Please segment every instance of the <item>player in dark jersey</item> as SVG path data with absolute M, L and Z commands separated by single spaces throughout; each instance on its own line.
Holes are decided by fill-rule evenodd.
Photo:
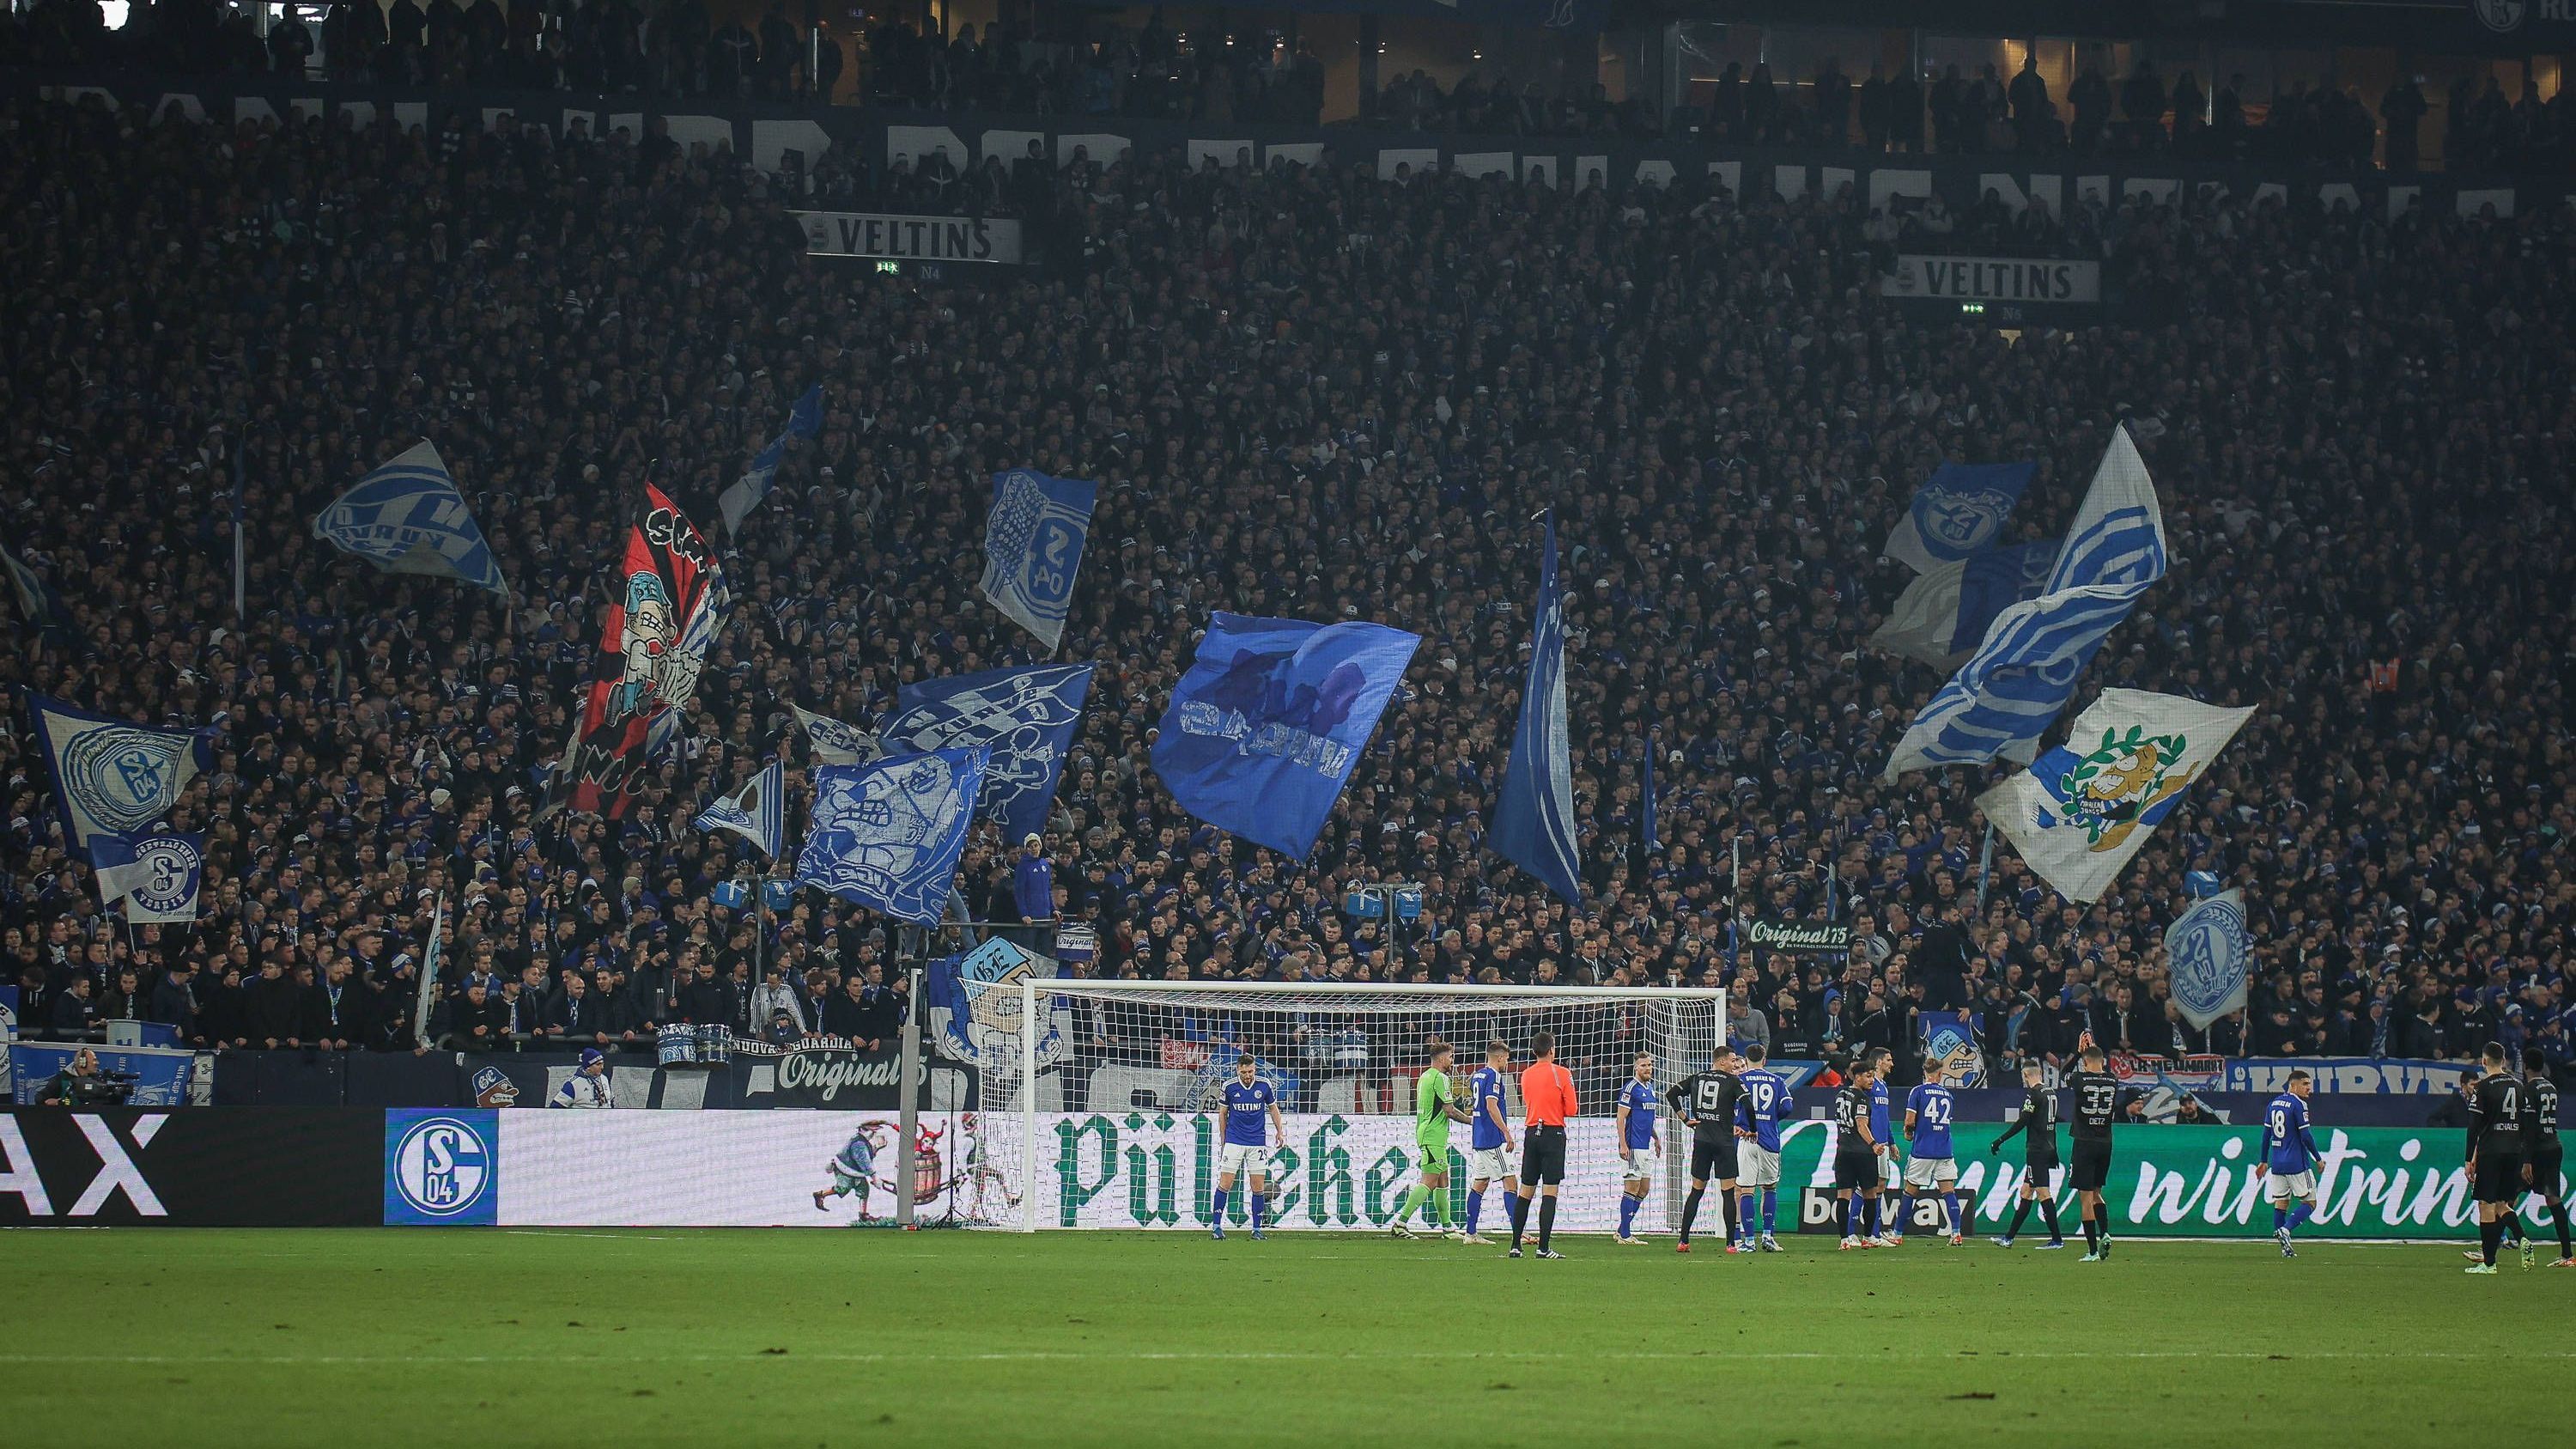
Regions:
M 2483 1074 L 2469 1100 L 2466 1165 L 2477 1207 L 2480 1230 L 2480 1261 L 2466 1269 L 2469 1274 L 2490 1275 L 2496 1273 L 2495 1261 L 2506 1234 L 2508 1219 L 2524 1190 L 2524 1119 L 2525 1085 L 2507 1069 L 2505 1048 L 2491 1041 L 2481 1052 Z M 2527 1267 L 2531 1257 L 2526 1243 L 2524 1259 Z
M 2538 1195 L 2551 1214 L 2562 1255 L 2551 1263 L 2553 1267 L 2576 1268 L 2576 1234 L 2572 1234 L 2562 1183 L 2563 1151 L 2559 1128 L 2561 1092 L 2549 1072 L 2546 1056 L 2536 1047 L 2525 1047 L 2523 1056 L 2526 1091 L 2524 1127 L 2527 1185 Z
M 1746 1092 L 1737 1074 L 1743 1070 L 1745 1059 L 1730 1046 L 1720 1046 L 1710 1070 L 1684 1078 L 1667 1092 L 1667 1101 L 1676 1117 L 1688 1125 L 1693 1135 L 1689 1191 L 1683 1206 L 1677 1252 L 1689 1253 L 1691 1233 L 1707 1186 L 1712 1180 L 1720 1185 L 1726 1233 L 1726 1253 L 1743 1252 L 1739 1230 L 1737 1191 L 1739 1169 L 1736 1111 Z
M 1855 1062 L 1852 1079 L 1836 1096 L 1837 1147 L 1834 1167 L 1835 1211 L 1841 1250 L 1848 1251 L 1864 1246 L 1866 1241 L 1857 1235 L 1864 1222 L 1863 1209 L 1855 1194 L 1875 1194 L 1880 1180 L 1880 1143 L 1871 1135 L 1871 1116 L 1876 1075 L 1875 1060 L 1865 1056 Z
M 1999 1154 L 2005 1142 L 2019 1134 L 2025 1139 L 2026 1169 L 2010 1224 L 2002 1235 L 1992 1240 L 1997 1246 L 2010 1248 L 2027 1219 L 2034 1202 L 2039 1204 L 2050 1238 L 2036 1250 L 2062 1249 L 2064 1245 L 2052 1177 L 2060 1165 L 2056 1134 L 2057 1107 L 2055 1095 L 2044 1086 L 2044 1068 L 2037 1062 L 2026 1062 L 2021 1072 L 2026 1092 L 2018 1115 L 2010 1126 L 1990 1144 L 1989 1155 Z
M 2078 1071 L 2068 1079 L 2073 1104 L 2070 1182 L 2077 1195 L 2088 1252 L 2081 1261 L 2089 1263 L 2108 1260 L 2111 1243 L 2103 1197 L 2112 1164 L 2112 1125 L 2123 1103 L 2119 1081 L 2107 1073 L 2105 1054 L 2087 1032 L 2083 1037 Z

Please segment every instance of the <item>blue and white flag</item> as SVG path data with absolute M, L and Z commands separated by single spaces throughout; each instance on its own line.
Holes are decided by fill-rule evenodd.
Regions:
M 0 547 L 0 571 L 4 571 L 21 617 L 28 624 L 42 631 L 58 631 L 68 626 L 68 616 L 58 596 L 42 577 L 5 547 Z
M 2241 889 L 2230 889 L 2197 902 L 2170 926 L 2165 936 L 2171 995 L 2182 1016 L 2196 1030 L 2245 1007 L 2250 944 Z
M 812 822 L 796 868 L 797 881 L 906 921 L 935 925 L 946 909 L 986 772 L 988 752 L 980 746 L 886 757 L 860 766 L 820 766 L 814 771 L 815 797 Z
M 2051 540 L 1984 549 L 1966 559 L 1937 564 L 1919 575 L 1903 591 L 1870 641 L 1872 647 L 1954 672 L 1972 654 L 2002 609 L 2037 596 L 2053 568 L 2060 544 Z
M 990 762 L 979 813 L 1003 821 L 1013 840 L 1042 831 L 1059 782 L 1065 750 L 1078 727 L 1095 666 L 1086 664 L 1006 669 L 920 682 L 899 688 L 894 712 L 880 724 L 879 737 L 885 749 L 927 751 L 969 746 L 989 747 Z
M 1979 1042 L 1979 1017 L 1963 1010 L 1923 1011 L 1916 1016 L 1921 1038 L 1921 1056 L 1942 1062 L 1946 1084 L 1954 1089 L 1969 1090 L 1989 1086 L 1983 1054 Z
M 1580 905 L 1580 876 L 1573 802 L 1567 693 L 1564 675 L 1564 630 L 1552 509 L 1545 520 L 1541 571 L 1524 692 L 1507 765 L 1497 795 L 1488 842 L 1497 853 L 1521 866 L 1572 905 Z
M 2002 464 L 1942 463 L 1914 496 L 1909 511 L 1891 533 L 1883 552 L 1923 572 L 1941 564 L 1965 559 L 1998 541 L 2003 525 L 2035 474 L 2036 464 L 2023 462 Z
M 100 833 L 89 838 L 88 853 L 103 906 L 122 901 L 129 924 L 193 922 L 198 918 L 203 875 L 203 833 L 164 833 L 135 835 Z
M 800 397 L 792 408 L 783 430 L 756 454 L 745 474 L 720 495 L 719 506 L 729 534 L 738 532 L 743 521 L 771 491 L 789 438 L 811 440 L 820 430 L 823 410 L 821 385 L 817 384 Z
M 1998 614 L 1976 652 L 1927 703 L 1900 741 L 1883 775 L 1890 782 L 1911 769 L 1989 762 L 1999 755 L 2025 762 L 2073 697 L 2079 678 L 2110 633 L 2126 617 L 2139 596 L 2165 573 L 2168 557 L 2164 530 L 2153 486 L 2124 425 L 2117 429 L 2073 527 L 2058 552 L 2045 591 Z
M 714 800 L 693 822 L 700 831 L 726 830 L 738 834 L 761 849 L 773 861 L 783 853 L 784 806 L 785 783 L 782 762 L 773 759 L 732 795 Z
M 1301 860 L 1309 854 L 1420 641 L 1419 636 L 1374 623 L 1348 622 L 1332 625 L 1216 612 L 1199 644 L 1194 662 L 1175 688 L 1152 749 L 1152 764 L 1183 809 L 1214 826 Z
M 1052 979 L 1060 974 L 1057 963 L 996 936 L 970 952 L 930 962 L 924 972 L 923 990 L 930 1043 L 941 1056 L 973 1065 L 993 1076 L 1016 1077 L 1023 1043 L 1022 981 Z M 1036 1061 L 1041 1072 L 1064 1061 L 1070 1044 L 1069 1023 L 1053 992 L 1038 992 L 1039 1020 Z
M 2108 689 L 2077 718 L 2068 742 L 2040 755 L 2027 771 L 2010 777 L 1978 797 L 1978 805 L 2039 875 L 2072 901 L 2094 902 L 2252 715 L 2254 707 L 2226 708 L 2144 690 Z
M 436 448 L 426 440 L 372 471 L 320 513 L 313 522 L 314 535 L 389 572 L 449 578 L 506 596 L 508 589 L 493 554 Z
M 996 475 L 986 539 L 987 558 L 981 591 L 1005 614 L 1040 640 L 1051 658 L 1058 648 L 1097 496 L 1096 482 L 1053 477 L 1025 467 Z
M 71 849 L 86 855 L 93 835 L 143 833 L 169 815 L 189 780 L 211 764 L 209 741 L 203 732 L 153 728 L 99 715 L 31 691 L 27 698 L 35 731 L 50 770 Z
M 790 702 L 790 707 L 806 733 L 813 761 L 818 764 L 860 765 L 885 753 L 877 736 L 836 719 L 807 710 Z

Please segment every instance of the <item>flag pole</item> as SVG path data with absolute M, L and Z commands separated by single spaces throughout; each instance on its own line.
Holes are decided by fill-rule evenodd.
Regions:
M 236 442 L 233 459 L 232 535 L 234 580 L 233 599 L 237 624 L 246 621 L 246 552 L 244 534 L 247 427 Z
M 1992 820 L 1986 823 L 1980 854 L 1977 903 L 1981 916 L 1987 899 L 1991 867 L 1991 861 L 1995 830 Z

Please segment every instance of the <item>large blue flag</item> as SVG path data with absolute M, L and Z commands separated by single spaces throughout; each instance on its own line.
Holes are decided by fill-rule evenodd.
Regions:
M 782 763 L 774 758 L 732 795 L 716 799 L 696 818 L 695 827 L 702 831 L 728 830 L 758 846 L 773 861 L 783 853 L 784 805 L 785 784 Z
M 1374 623 L 1348 622 L 1332 625 L 1214 613 L 1191 667 L 1174 690 L 1151 754 L 1154 766 L 1178 804 L 1214 826 L 1296 858 L 1308 856 L 1420 641 L 1419 636 Z
M 1564 677 L 1564 634 L 1557 548 L 1551 509 L 1545 520 L 1540 582 L 1532 630 L 1529 667 L 1507 766 L 1499 788 L 1488 842 L 1497 853 L 1521 866 L 1571 904 L 1581 904 L 1573 799 L 1567 692 Z
M 88 851 L 103 905 L 122 901 L 130 924 L 194 922 L 198 917 L 203 875 L 203 833 L 99 834 L 90 837 Z
M 796 880 L 905 921 L 935 925 L 945 912 L 986 771 L 987 751 L 973 747 L 885 757 L 862 765 L 816 767 L 813 819 L 796 868 Z
M 2128 614 L 2139 596 L 2165 573 L 2168 557 L 2164 529 L 2152 484 L 2124 424 L 2118 428 L 2039 597 L 2009 607 L 1997 616 L 1976 652 L 1927 703 L 1899 743 L 1884 773 L 1890 783 L 1910 769 L 1988 762 L 2000 755 L 2027 764 L 2039 740 L 2072 700 L 2079 678 L 2110 633 Z
M 729 534 L 738 532 L 743 520 L 770 492 L 790 438 L 809 440 L 819 432 L 823 414 L 821 385 L 816 384 L 795 402 L 783 430 L 756 454 L 746 473 L 720 495 L 719 506 Z
M 2036 464 L 2023 462 L 2000 464 L 1942 463 L 1917 492 L 1907 514 L 1892 531 L 1883 552 L 1922 572 L 1940 563 L 1962 560 L 1998 541 L 2005 521 L 2034 476 Z
M 919 682 L 899 688 L 894 712 L 882 722 L 878 734 L 886 750 L 932 750 L 984 745 L 991 755 L 979 813 L 1003 821 L 1014 841 L 1042 831 L 1060 779 L 1065 749 L 1077 729 L 1095 666 L 1085 664 L 1007 669 Z
M 368 474 L 315 517 L 313 534 L 389 572 L 449 578 L 506 596 L 509 591 L 492 552 L 434 445 L 424 441 Z M 236 536 L 241 525 L 236 508 Z
M 153 728 L 86 711 L 32 691 L 27 697 L 35 733 L 53 778 L 70 848 L 86 855 L 93 835 L 141 833 L 171 813 L 189 780 L 212 763 L 209 743 L 205 732 Z
M 996 475 L 988 525 L 982 591 L 1001 611 L 1043 642 L 1050 658 L 1058 648 L 1097 495 L 1097 483 L 1059 478 L 1023 468 Z

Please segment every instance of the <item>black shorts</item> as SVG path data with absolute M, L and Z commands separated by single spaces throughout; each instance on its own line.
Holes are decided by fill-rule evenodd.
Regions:
M 1881 1173 L 1876 1155 L 1857 1155 L 1837 1153 L 1834 1165 L 1834 1185 L 1837 1190 L 1873 1190 L 1881 1186 Z
M 2482 1150 L 2477 1157 L 2473 1199 L 2481 1203 L 2509 1203 L 2518 1201 L 2526 1188 L 2522 1174 L 2525 1159 L 2518 1153 Z
M 2099 1192 L 2106 1186 L 2112 1165 L 2112 1148 L 2109 1142 L 2079 1140 L 2074 1143 L 2069 1184 L 2071 1190 L 2079 1192 Z
M 2528 1159 L 2531 1170 L 2529 1187 L 2531 1191 L 2548 1196 L 2559 1196 L 2563 1170 L 2563 1143 L 2559 1140 L 2553 1139 L 2536 1149 Z
M 1740 1174 L 1737 1140 L 1731 1136 L 1718 1140 L 1694 1139 L 1689 1172 L 1690 1179 L 1699 1182 L 1723 1182 L 1737 1180 Z
M 1526 1129 L 1520 1179 L 1525 1189 L 1545 1185 L 1560 1185 L 1565 1177 L 1566 1133 L 1562 1126 L 1533 1125 Z
M 2032 1179 L 2042 1186 L 2048 1185 L 2048 1178 L 2061 1164 L 2056 1146 L 2052 1143 L 2044 1147 L 2028 1152 L 2026 1156 L 2026 1166 Z

